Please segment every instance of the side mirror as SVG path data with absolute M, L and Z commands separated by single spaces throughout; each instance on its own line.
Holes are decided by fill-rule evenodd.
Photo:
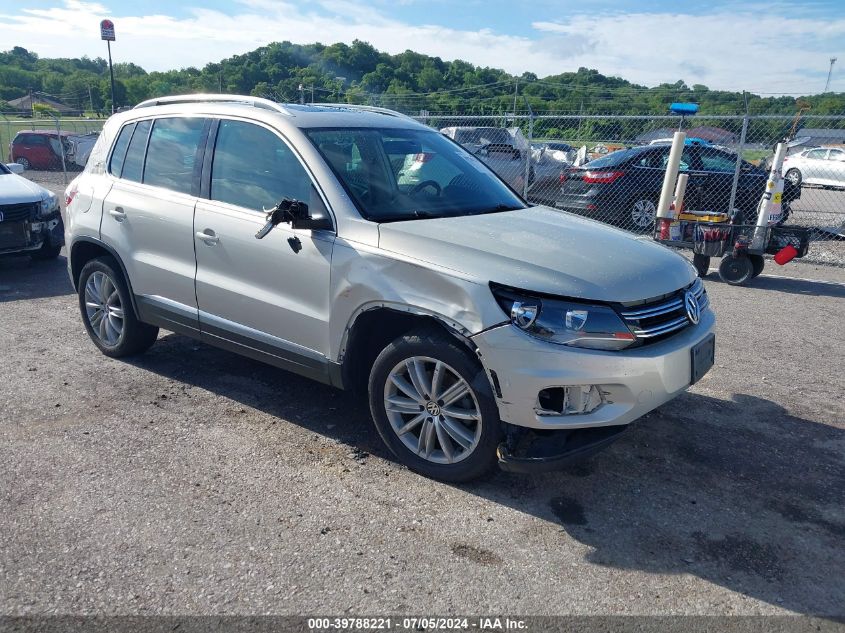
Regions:
M 24 171 L 24 166 L 18 163 L 10 163 L 6 164 L 7 168 L 14 174 L 21 175 Z

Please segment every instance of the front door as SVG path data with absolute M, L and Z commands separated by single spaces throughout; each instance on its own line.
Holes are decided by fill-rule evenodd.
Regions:
M 329 344 L 329 288 L 334 231 L 293 229 L 289 224 L 278 224 L 260 240 L 255 235 L 266 223 L 266 211 L 285 198 L 306 202 L 312 215 L 327 215 L 325 204 L 296 153 L 275 131 L 255 123 L 233 120 L 220 120 L 216 135 L 211 163 L 206 169 L 207 198 L 198 202 L 194 219 L 196 262 L 196 294 L 203 337 L 214 343 L 318 379 L 326 379 Z

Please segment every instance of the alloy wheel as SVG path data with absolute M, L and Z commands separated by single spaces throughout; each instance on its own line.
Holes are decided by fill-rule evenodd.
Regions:
M 640 229 L 646 229 L 651 227 L 654 222 L 656 214 L 656 206 L 653 201 L 646 199 L 638 199 L 633 204 L 631 208 L 631 218 L 636 227 Z
M 384 391 L 384 406 L 391 428 L 408 450 L 426 460 L 437 464 L 453 464 L 467 458 L 477 447 L 482 432 L 482 415 L 477 399 L 469 385 L 455 369 L 442 361 L 430 357 L 414 356 L 399 363 L 389 372 Z
M 117 287 L 107 274 L 101 271 L 95 271 L 89 277 L 85 286 L 85 306 L 87 318 L 93 332 L 102 343 L 111 347 L 117 345 L 123 332 L 124 324 L 124 312 Z

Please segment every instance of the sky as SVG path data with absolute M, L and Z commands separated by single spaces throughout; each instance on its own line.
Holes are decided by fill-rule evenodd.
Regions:
M 541 77 L 588 67 L 647 86 L 682 80 L 689 85 L 704 84 L 712 89 L 745 90 L 759 94 L 815 94 L 823 91 L 831 57 L 838 57 L 830 86 L 831 91 L 845 92 L 845 1 L 824 0 L 795 3 L 724 0 L 691 1 L 687 0 L 532 0 L 528 2 L 489 0 L 312 0 L 305 2 L 273 0 L 1 0 L 0 5 L 0 51 L 20 45 L 45 57 L 106 56 L 105 43 L 99 40 L 98 21 L 107 17 L 115 22 L 117 39 L 112 48 L 114 62 L 133 62 L 150 71 L 203 65 L 275 41 L 330 44 L 361 39 L 392 55 L 408 49 L 449 60 L 460 59 L 518 74 L 529 70 Z

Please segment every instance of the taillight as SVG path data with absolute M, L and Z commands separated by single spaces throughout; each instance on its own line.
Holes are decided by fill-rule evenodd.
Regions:
M 587 170 L 583 176 L 583 182 L 588 183 L 601 183 L 606 184 L 611 183 L 623 176 L 625 172 L 621 171 L 595 171 Z
M 65 202 L 67 207 L 71 204 L 74 198 L 77 193 L 77 187 L 72 185 L 66 192 L 66 197 Z
M 566 182 L 567 178 L 567 173 L 565 172 L 561 172 L 559 176 L 559 184 L 561 184 L 561 185 Z

